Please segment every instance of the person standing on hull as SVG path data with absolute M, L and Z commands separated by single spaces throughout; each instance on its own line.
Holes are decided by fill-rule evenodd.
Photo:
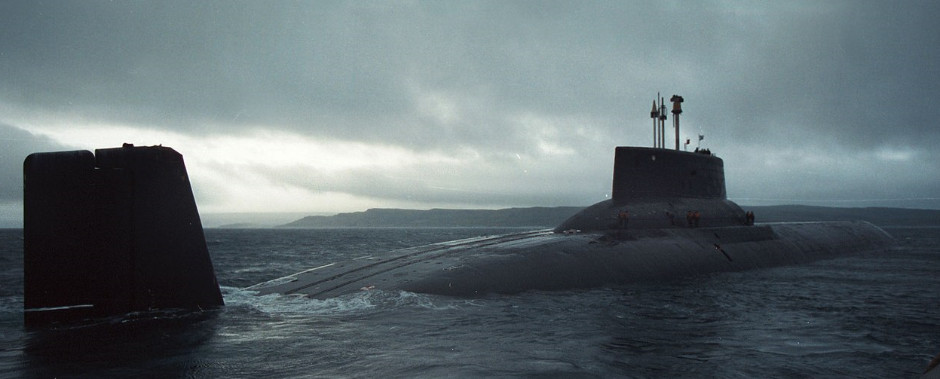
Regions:
M 622 237 L 623 231 L 627 229 L 629 221 L 629 213 L 626 209 L 622 209 L 618 215 L 618 237 Z
M 699 221 L 701 217 L 700 211 L 696 210 L 691 210 L 689 211 L 688 211 L 686 216 L 689 229 L 690 228 L 695 228 L 699 226 Z

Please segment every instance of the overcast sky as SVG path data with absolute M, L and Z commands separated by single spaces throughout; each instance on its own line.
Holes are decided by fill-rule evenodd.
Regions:
M 702 144 L 724 159 L 729 198 L 743 205 L 790 204 L 940 208 L 939 154 L 940 2 L 840 1 L 636 1 L 497 1 L 313 2 L 153 1 L 0 1 L 0 214 L 18 220 L 22 211 L 22 161 L 29 152 L 163 144 L 183 153 L 201 212 L 345 212 L 377 207 L 425 208 L 493 208 L 531 206 L 588 205 L 609 197 L 614 146 L 651 146 L 650 106 L 657 92 L 684 96 L 681 139 L 705 135 Z

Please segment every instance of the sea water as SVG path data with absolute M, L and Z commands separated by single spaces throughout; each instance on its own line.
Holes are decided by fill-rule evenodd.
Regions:
M 207 241 L 227 306 L 219 310 L 188 313 L 149 313 L 121 316 L 73 328 L 25 330 L 22 325 L 22 230 L 0 230 L 0 377 L 73 377 L 77 376 L 160 377 L 415 377 L 539 376 L 560 377 L 916 377 L 940 348 L 940 227 L 888 228 L 899 244 L 887 252 L 862 254 L 797 266 L 709 275 L 673 281 L 558 292 L 536 292 L 465 299 L 392 291 L 372 290 L 327 300 L 278 295 L 258 296 L 241 288 L 339 259 L 384 254 L 395 249 L 460 238 L 521 231 L 517 229 L 219 229 L 206 229 Z

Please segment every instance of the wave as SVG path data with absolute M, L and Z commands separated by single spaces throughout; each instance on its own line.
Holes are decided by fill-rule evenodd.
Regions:
M 258 291 L 240 288 L 222 286 L 223 297 L 227 307 L 245 307 L 268 314 L 276 314 L 287 315 L 294 314 L 330 316 L 337 315 L 361 315 L 365 313 L 404 308 L 421 308 L 435 310 L 457 309 L 468 301 L 403 291 L 387 291 L 376 289 L 364 289 L 356 293 L 328 299 L 319 299 L 311 298 L 301 295 L 286 295 L 278 294 L 258 295 Z

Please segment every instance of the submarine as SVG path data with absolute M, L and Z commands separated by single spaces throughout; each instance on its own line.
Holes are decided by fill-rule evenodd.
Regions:
M 580 289 L 645 281 L 666 280 L 723 271 L 738 271 L 804 263 L 849 254 L 882 250 L 893 243 L 893 237 L 876 226 L 864 221 L 826 222 L 754 223 L 754 215 L 726 198 L 723 160 L 708 150 L 680 151 L 679 131 L 682 97 L 674 94 L 671 99 L 676 139 L 674 150 L 665 147 L 666 100 L 654 101 L 651 113 L 654 138 L 653 147 L 615 147 L 611 198 L 587 207 L 553 229 L 467 239 L 399 250 L 387 255 L 366 257 L 340 262 L 325 262 L 320 266 L 250 287 L 262 294 L 301 295 L 323 299 L 366 290 L 395 290 L 452 296 L 479 296 L 489 294 L 511 294 L 534 290 L 559 290 Z
M 481 296 L 532 291 L 569 290 L 680 278 L 724 271 L 738 271 L 800 264 L 849 254 L 885 250 L 894 242 L 890 234 L 865 221 L 754 223 L 754 215 L 727 199 L 723 160 L 708 150 L 680 151 L 678 136 L 673 150 L 665 146 L 666 100 L 657 96 L 650 114 L 653 121 L 653 147 L 615 147 L 611 197 L 582 210 L 553 229 L 472 238 L 396 250 L 388 253 L 332 262 L 246 288 L 260 294 L 295 295 L 321 299 L 374 290 L 414 292 L 450 296 Z M 139 147 L 127 144 L 119 148 L 31 154 L 24 162 L 24 312 L 27 326 L 132 312 L 165 309 L 209 309 L 223 305 L 182 156 L 171 148 L 159 146 Z M 675 136 L 679 135 L 682 96 L 672 96 Z

